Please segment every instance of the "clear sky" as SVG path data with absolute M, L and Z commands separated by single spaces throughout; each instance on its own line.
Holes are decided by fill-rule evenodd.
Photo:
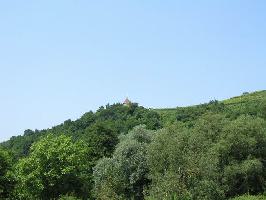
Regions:
M 252 91 L 266 89 L 266 0 L 205 0 L 195 1 L 185 0 L 181 1 L 175 0 L 119 0 L 94 1 L 86 0 L 47 0 L 43 1 L 15 0 L 13 1 L 0 1 L 0 142 L 14 135 L 22 134 L 25 129 L 39 129 L 48 128 L 70 118 L 75 119 L 81 116 L 86 111 L 95 110 L 101 105 L 123 101 L 126 96 L 146 107 L 158 108 L 182 106 L 203 103 L 215 99 L 219 100 L 238 95 L 246 91 Z

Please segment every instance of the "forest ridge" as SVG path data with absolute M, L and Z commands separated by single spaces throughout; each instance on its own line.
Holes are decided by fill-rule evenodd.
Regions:
M 87 112 L 80 118 L 74 121 L 68 120 L 57 126 L 43 130 L 25 130 L 24 135 L 11 137 L 8 141 L 1 143 L 0 154 L 0 199 L 125 199 L 177 199 L 198 200 L 247 199 L 265 199 L 266 171 L 266 90 L 252 93 L 244 93 L 243 95 L 222 101 L 213 100 L 207 103 L 194 106 L 160 109 L 147 109 L 135 103 L 117 104 L 102 106 L 95 112 Z

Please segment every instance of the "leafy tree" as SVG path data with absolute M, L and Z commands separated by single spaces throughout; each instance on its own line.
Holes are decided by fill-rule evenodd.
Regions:
M 174 197 L 184 199 L 184 198 L 201 199 L 222 199 L 247 193 L 254 194 L 259 194 L 264 192 L 266 173 L 265 159 L 266 155 L 266 125 L 263 119 L 250 116 L 242 116 L 232 121 L 226 118 L 222 115 L 210 114 L 204 115 L 195 122 L 194 126 L 188 128 L 182 124 L 178 124 L 163 130 L 158 133 L 148 148 L 148 152 L 147 156 L 152 184 L 149 191 L 148 198 L 154 198 L 165 199 Z
M 99 161 L 94 170 L 95 189 L 96 199 L 144 199 L 144 190 L 146 186 L 150 183 L 148 176 L 148 167 L 146 157 L 146 150 L 147 146 L 151 141 L 152 135 L 152 131 L 146 130 L 144 126 L 138 126 L 126 135 L 121 137 L 121 141 L 118 145 L 116 149 L 112 158 L 104 158 Z
M 210 153 L 215 156 L 214 160 L 218 161 L 217 164 L 221 178 L 221 182 L 225 187 L 226 195 L 230 197 L 247 193 L 252 194 L 258 194 L 263 192 L 264 190 L 266 178 L 266 165 L 265 161 L 266 155 L 266 125 L 265 121 L 259 118 L 248 116 L 242 116 L 235 120 L 225 126 L 219 142 L 210 149 Z
M 189 136 L 185 130 L 179 129 L 174 129 L 170 128 L 159 131 L 156 135 L 152 143 L 149 145 L 148 150 L 147 159 L 150 172 L 150 177 L 152 180 L 152 184 L 148 193 L 147 196 L 148 199 L 170 199 L 174 198 L 181 199 L 188 199 L 192 196 L 189 190 L 189 185 L 192 177 L 196 172 L 188 165 L 187 158 L 187 142 Z
M 91 180 L 89 176 L 89 164 L 87 160 L 88 150 L 84 144 L 85 143 L 79 142 L 73 143 L 71 138 L 63 135 L 56 137 L 49 135 L 44 138 L 32 146 L 29 157 L 21 159 L 15 167 L 15 173 L 18 183 L 16 187 L 15 193 L 18 199 L 50 199 L 57 198 L 61 195 L 72 193 L 78 197 L 87 198 L 88 196 L 89 188 Z
M 93 154 L 94 159 L 97 160 L 102 157 L 105 156 L 110 157 L 112 154 L 118 142 L 118 138 L 119 132 L 110 121 L 107 121 L 103 122 L 99 121 L 94 124 L 85 130 L 85 133 L 83 139 L 88 145 L 91 149 L 91 151 Z
M 10 154 L 5 150 L 1 148 L 0 149 L 0 199 L 4 199 L 8 198 L 13 188 L 14 181 L 13 183 L 13 181 L 9 175 L 12 165 L 12 158 Z

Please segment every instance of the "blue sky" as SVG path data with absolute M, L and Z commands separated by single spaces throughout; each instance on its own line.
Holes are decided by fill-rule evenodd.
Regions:
M 69 118 L 75 119 L 81 116 L 86 111 L 95 110 L 100 106 L 108 103 L 121 102 L 126 96 L 144 106 L 156 108 L 182 106 L 203 103 L 213 99 L 223 99 L 241 94 L 242 92 L 266 89 L 266 0 L 240 0 L 192 1 L 148 0 L 92 1 L 70 0 L 22 1 L 0 1 L 0 142 L 14 135 L 22 134 L 25 129 L 38 129 L 47 128 L 60 123 Z

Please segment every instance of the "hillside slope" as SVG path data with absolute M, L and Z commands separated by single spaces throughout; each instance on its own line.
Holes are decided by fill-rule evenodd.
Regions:
M 95 148 L 107 148 L 103 150 L 95 149 L 100 154 L 99 157 L 106 155 L 110 155 L 118 141 L 118 135 L 122 133 L 126 133 L 134 127 L 140 124 L 145 124 L 148 129 L 157 129 L 161 127 L 160 120 L 158 113 L 140 106 L 134 103 L 127 105 L 119 104 L 102 106 L 94 113 L 91 111 L 86 113 L 80 118 L 74 121 L 70 120 L 71 119 L 65 121 L 61 124 L 51 128 L 42 130 L 25 130 L 23 135 L 13 137 L 0 145 L 14 152 L 17 157 L 26 156 L 28 155 L 31 145 L 42 137 L 43 137 L 49 134 L 58 135 L 62 134 L 71 136 L 75 140 L 81 139 L 89 143 Z
M 81 138 L 86 140 L 91 137 L 91 133 L 97 134 L 108 133 L 115 135 L 115 137 L 122 133 L 126 133 L 135 126 L 141 124 L 145 124 L 150 129 L 156 129 L 167 126 L 176 122 L 185 122 L 188 126 L 192 126 L 194 121 L 195 121 L 203 115 L 207 113 L 224 113 L 232 118 L 236 118 L 242 114 L 247 114 L 266 118 L 266 91 L 264 90 L 231 98 L 223 101 L 211 101 L 207 103 L 193 106 L 161 109 L 147 109 L 136 104 L 132 104 L 131 106 L 125 106 L 121 104 L 108 105 L 104 107 L 100 107 L 97 112 L 86 112 L 81 118 L 74 121 L 68 120 L 57 126 L 43 130 L 25 130 L 24 134 L 20 136 L 15 136 L 0 145 L 13 151 L 19 157 L 28 155 L 31 145 L 42 137 L 48 134 L 64 134 L 72 136 L 74 140 L 81 139 Z M 113 149 L 117 142 L 117 139 L 112 146 Z
M 155 109 L 155 111 L 159 113 L 162 119 L 163 125 L 173 123 L 177 121 L 181 121 L 183 122 L 196 120 L 201 116 L 205 114 L 210 112 L 215 113 L 224 113 L 228 115 L 232 118 L 232 117 L 236 118 L 238 116 L 242 114 L 247 114 L 265 118 L 266 114 L 266 90 L 262 90 L 264 91 L 259 91 L 251 93 L 244 93 L 243 95 L 224 100 L 220 101 L 213 100 L 208 103 L 193 106 L 185 107 L 170 108 L 160 109 Z
M 229 199 L 242 195 L 265 195 L 266 162 L 266 90 L 236 97 L 222 101 L 212 101 L 200 105 L 170 109 L 147 109 L 134 103 L 108 105 L 100 108 L 95 112 L 85 113 L 81 118 L 74 121 L 68 120 L 61 124 L 52 128 L 43 130 L 26 130 L 22 136 L 13 137 L 0 145 L 6 149 L 0 148 L 0 168 L 4 169 L 4 173 L 0 174 L 0 187 L 4 188 L 2 194 L 0 189 L 0 199 L 11 197 L 10 199 L 61 199 L 62 195 L 71 195 L 80 199 L 166 199 L 170 199 L 220 200 Z

